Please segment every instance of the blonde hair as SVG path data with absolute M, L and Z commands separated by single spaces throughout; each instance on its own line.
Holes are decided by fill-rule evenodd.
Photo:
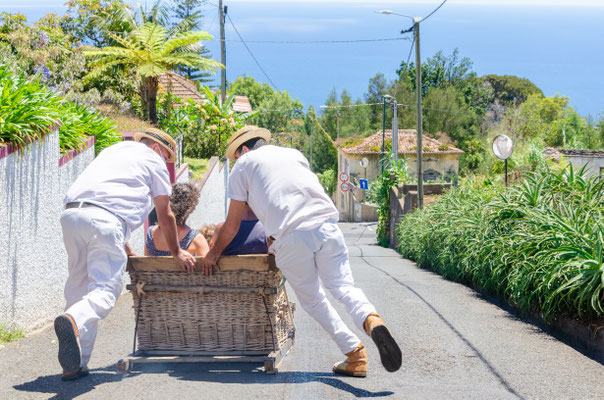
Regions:
M 210 225 L 205 225 L 198 229 L 198 232 L 203 235 L 208 243 L 210 245 L 213 241 L 215 233 L 215 225 L 213 224 L 208 224 Z

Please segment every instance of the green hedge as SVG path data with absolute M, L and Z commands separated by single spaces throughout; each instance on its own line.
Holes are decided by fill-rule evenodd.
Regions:
M 21 148 L 28 143 L 41 139 L 52 130 L 55 125 L 62 123 L 59 131 L 60 147 L 63 152 L 80 148 L 86 141 L 87 136 L 96 136 L 95 150 L 97 154 L 104 148 L 121 140 L 121 136 L 115 129 L 114 123 L 110 120 L 101 116 L 98 112 L 85 106 L 66 101 L 41 84 L 39 80 L 29 80 L 22 74 L 15 74 L 9 71 L 7 67 L 0 65 L 0 142 Z
M 440 200 L 405 217 L 397 228 L 401 254 L 449 279 L 477 286 L 487 293 L 503 297 L 522 310 L 537 311 L 549 319 L 563 314 L 593 318 L 604 316 L 604 223 L 602 219 L 604 208 L 604 180 L 586 178 L 583 170 L 576 172 L 571 166 L 559 172 L 548 170 L 530 175 L 523 183 L 505 190 L 487 184 L 470 181 L 442 196 Z

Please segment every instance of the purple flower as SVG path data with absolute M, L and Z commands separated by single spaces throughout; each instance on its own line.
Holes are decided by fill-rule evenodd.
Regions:
M 49 79 L 51 75 L 49 69 L 45 66 L 38 66 L 34 68 L 34 73 L 41 73 L 41 74 L 44 78 L 44 80 Z
M 42 46 L 47 45 L 49 41 L 49 37 L 43 32 L 41 32 L 40 35 L 40 46 Z

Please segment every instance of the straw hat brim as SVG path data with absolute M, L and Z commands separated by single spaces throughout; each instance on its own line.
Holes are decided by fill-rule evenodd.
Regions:
M 256 138 L 262 138 L 268 143 L 270 142 L 271 134 L 269 130 L 264 128 L 260 128 L 255 126 L 246 126 L 237 131 L 233 134 L 229 140 L 229 144 L 226 151 L 226 156 L 229 160 L 234 161 L 235 159 L 235 153 L 238 148 L 244 143 L 251 139 Z
M 143 138 L 147 138 L 156 142 L 161 146 L 165 148 L 169 152 L 170 156 L 166 161 L 170 163 L 173 163 L 177 161 L 176 152 L 176 144 L 173 138 L 166 133 L 157 129 L 149 129 L 146 131 L 142 131 L 134 133 L 134 140 L 138 142 Z

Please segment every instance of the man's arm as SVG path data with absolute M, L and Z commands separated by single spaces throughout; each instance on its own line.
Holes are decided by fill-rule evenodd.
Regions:
M 238 232 L 244 209 L 245 209 L 245 202 L 231 199 L 227 217 L 226 220 L 215 237 L 213 246 L 203 259 L 202 265 L 203 273 L 207 275 L 211 275 L 214 268 L 218 268 L 217 261 L 223 251 L 233 239 Z
M 128 242 L 126 242 L 125 245 L 124 245 L 127 256 L 136 256 L 136 255 L 132 249 Z
M 164 236 L 170 252 L 173 257 L 182 268 L 188 272 L 193 272 L 195 264 L 195 260 L 193 256 L 184 250 L 180 248 L 178 240 L 176 221 L 170 207 L 169 195 L 160 195 L 153 198 L 161 232 Z

